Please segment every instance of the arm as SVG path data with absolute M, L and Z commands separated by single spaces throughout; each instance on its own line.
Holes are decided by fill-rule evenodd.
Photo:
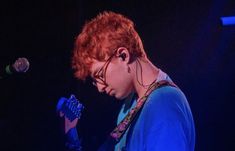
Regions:
M 63 121 L 63 129 L 65 136 L 66 140 L 66 144 L 65 145 L 68 150 L 69 151 L 80 151 L 82 150 L 81 146 L 81 142 L 78 136 L 77 130 L 76 127 L 81 114 L 82 113 L 80 113 L 83 108 L 83 106 L 76 100 L 75 102 L 75 96 L 71 96 L 70 99 L 62 98 L 61 97 L 57 105 L 57 111 L 59 114 L 59 115 Z M 99 151 L 112 151 L 115 145 L 112 139 L 108 138 L 105 142 L 98 150 Z
M 68 99 L 63 97 L 59 99 L 58 103 L 57 104 L 57 111 L 59 114 L 59 115 L 63 121 L 63 129 L 66 140 L 66 145 L 65 143 L 66 148 L 70 151 L 81 151 L 81 146 L 80 139 L 79 139 L 77 131 L 76 126 L 81 115 L 81 110 L 83 109 L 83 105 L 78 101 L 74 95 L 70 95 L 72 96 Z
M 71 121 L 65 116 L 63 112 L 60 112 L 60 117 L 63 118 L 64 118 L 63 128 L 66 140 L 66 145 L 65 143 L 66 148 L 70 151 L 81 151 L 81 142 L 78 136 L 78 135 L 77 131 L 76 126 L 78 122 L 78 118 L 76 118 L 72 121 Z

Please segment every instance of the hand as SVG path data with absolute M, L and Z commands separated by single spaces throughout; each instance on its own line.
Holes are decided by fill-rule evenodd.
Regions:
M 66 135 L 67 133 L 70 129 L 71 129 L 76 127 L 78 122 L 78 118 L 76 118 L 72 121 L 71 121 L 65 116 L 63 112 L 60 111 L 59 113 L 60 117 L 64 117 L 64 131 Z

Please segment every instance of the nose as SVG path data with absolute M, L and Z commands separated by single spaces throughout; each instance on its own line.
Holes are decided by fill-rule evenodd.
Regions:
M 98 82 L 96 86 L 99 92 L 102 93 L 104 92 L 107 86 L 107 85 L 99 83 Z

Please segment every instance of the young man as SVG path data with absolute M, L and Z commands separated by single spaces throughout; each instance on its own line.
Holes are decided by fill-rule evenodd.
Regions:
M 75 72 L 75 77 L 84 81 L 89 75 L 93 80 L 93 84 L 97 87 L 98 91 L 115 97 L 119 100 L 126 99 L 120 111 L 118 119 L 118 125 L 111 134 L 110 137 L 113 141 L 109 141 L 99 150 L 108 150 L 109 143 L 114 142 L 114 150 L 119 151 L 123 150 L 130 151 L 193 151 L 195 143 L 195 132 L 193 119 L 190 108 L 185 96 L 181 91 L 172 81 L 167 74 L 152 64 L 145 53 L 141 40 L 137 32 L 135 31 L 133 22 L 122 15 L 111 12 L 104 12 L 85 24 L 82 31 L 78 36 L 75 42 L 75 46 L 72 59 L 72 67 Z M 77 124 L 74 124 L 67 129 L 72 129 Z M 67 124 L 70 123 L 67 119 Z

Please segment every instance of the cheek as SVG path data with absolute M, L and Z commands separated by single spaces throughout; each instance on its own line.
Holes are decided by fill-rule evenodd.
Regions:
M 131 93 L 133 88 L 131 80 L 129 75 L 118 73 L 120 74 L 113 75 L 113 80 L 114 81 L 110 82 L 110 87 L 115 90 L 116 94 L 119 98 L 123 98 L 122 99 L 126 97 Z
M 126 83 L 126 85 L 129 80 L 127 79 L 129 79 L 128 74 L 122 66 L 111 66 L 110 70 L 107 70 L 106 75 L 107 75 L 106 78 L 107 83 L 111 85 L 109 86 L 114 86 L 114 87 L 118 86 L 118 88 L 121 84 L 121 86 Z
M 117 95 L 122 98 L 128 96 L 129 94 L 132 90 L 132 84 L 130 72 L 129 74 L 127 70 L 125 67 L 126 66 L 119 65 L 121 66 L 113 66 L 111 65 L 109 69 L 109 70 L 106 71 L 106 81 L 108 85 L 109 85 L 111 89 L 114 89 Z

